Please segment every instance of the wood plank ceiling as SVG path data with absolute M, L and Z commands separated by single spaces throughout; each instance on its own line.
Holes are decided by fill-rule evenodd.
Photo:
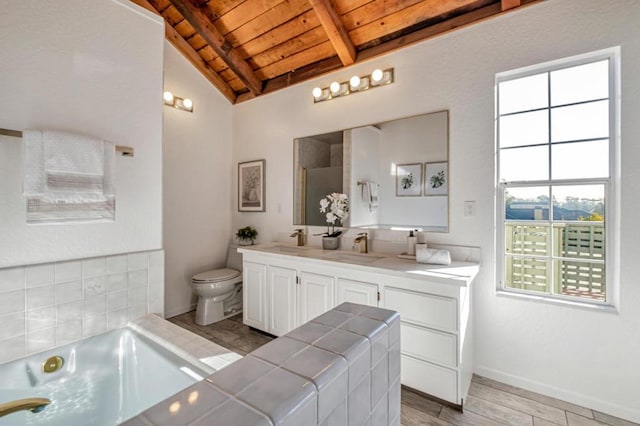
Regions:
M 361 61 L 473 23 L 540 0 L 131 0 L 164 17 L 166 38 L 232 103 L 241 102 Z

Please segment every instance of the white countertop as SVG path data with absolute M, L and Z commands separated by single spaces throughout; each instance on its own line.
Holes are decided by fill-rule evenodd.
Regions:
M 238 247 L 239 253 L 257 253 L 269 256 L 286 257 L 291 259 L 302 258 L 314 263 L 331 262 L 342 265 L 348 264 L 350 268 L 364 271 L 381 273 L 415 279 L 427 279 L 438 282 L 465 286 L 469 284 L 477 274 L 479 269 L 479 263 L 452 260 L 451 265 L 439 265 L 418 263 L 414 260 L 403 259 L 393 254 L 372 252 L 365 254 L 361 254 L 356 251 L 344 250 L 323 250 L 319 248 L 307 246 L 299 247 L 289 244 L 275 242 L 256 245 Z

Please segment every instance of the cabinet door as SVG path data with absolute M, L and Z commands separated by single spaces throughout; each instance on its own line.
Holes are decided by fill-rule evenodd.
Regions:
M 378 307 L 378 286 L 374 284 L 338 278 L 337 287 L 337 304 L 348 302 Z
M 296 314 L 296 270 L 279 267 L 269 266 L 268 294 L 269 314 L 268 332 L 274 335 L 279 336 L 287 333 L 295 328 Z
M 299 307 L 299 319 L 298 324 L 303 324 L 335 307 L 335 282 L 333 277 L 307 272 L 301 272 L 300 277 L 298 305 Z
M 267 316 L 267 265 L 245 261 L 243 264 L 243 322 L 247 325 L 264 331 L 268 331 Z

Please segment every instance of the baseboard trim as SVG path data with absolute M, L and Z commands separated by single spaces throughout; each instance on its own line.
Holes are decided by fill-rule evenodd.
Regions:
M 640 422 L 640 410 L 635 409 L 623 406 L 586 395 L 546 384 L 519 376 L 506 373 L 493 369 L 481 366 L 476 366 L 475 373 L 482 376 L 530 391 L 539 393 L 598 411 L 634 422 Z
M 192 311 L 196 309 L 197 303 L 193 303 L 185 307 L 173 308 L 173 309 L 165 311 L 165 319 L 171 318 L 178 315 L 184 314 L 184 313 Z

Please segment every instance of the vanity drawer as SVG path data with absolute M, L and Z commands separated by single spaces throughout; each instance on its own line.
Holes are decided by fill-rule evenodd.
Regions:
M 457 323 L 457 303 L 456 299 L 388 287 L 386 287 L 384 293 L 384 308 L 399 311 L 402 320 L 442 330 L 455 332 L 458 328 Z
M 453 368 L 457 367 L 457 336 L 452 334 L 432 330 L 410 324 L 401 323 L 401 332 L 402 352 L 417 358 Z
M 456 404 L 460 403 L 457 399 L 457 375 L 456 371 L 425 362 L 403 354 L 401 357 L 401 383 L 407 386 L 436 397 Z

